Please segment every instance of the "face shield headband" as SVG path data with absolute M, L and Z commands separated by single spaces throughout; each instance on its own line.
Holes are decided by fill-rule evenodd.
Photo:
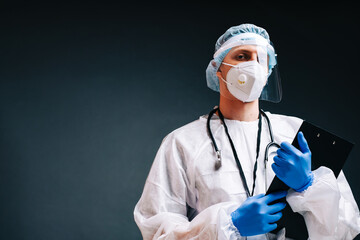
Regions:
M 263 37 L 257 34 L 253 33 L 242 33 L 240 34 L 235 36 L 226 41 L 214 54 L 214 59 L 216 58 L 222 53 L 227 50 L 237 46 L 246 45 L 255 45 L 265 49 L 269 58 L 269 70 L 271 70 L 276 64 L 276 56 L 275 51 L 272 45 L 269 44 L 267 40 Z

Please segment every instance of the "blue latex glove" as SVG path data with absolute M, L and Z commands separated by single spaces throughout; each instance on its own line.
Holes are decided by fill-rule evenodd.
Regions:
M 277 228 L 277 224 L 276 223 L 282 216 L 281 210 L 285 209 L 286 203 L 281 202 L 270 205 L 270 203 L 279 199 L 284 198 L 287 194 L 288 193 L 285 191 L 273 193 L 267 195 L 261 194 L 251 197 L 244 201 L 242 205 L 230 215 L 235 226 L 239 231 L 242 236 L 250 236 L 262 234 L 267 233 Z
M 313 180 L 313 175 L 311 169 L 311 152 L 309 148 L 306 140 L 302 132 L 299 132 L 297 136 L 298 141 L 300 150 L 299 150 L 289 143 L 285 142 L 281 143 L 280 147 L 282 147 L 277 150 L 277 154 L 274 158 L 274 163 L 272 164 L 272 168 L 278 178 L 291 188 L 298 192 L 301 192 L 307 189 L 312 184 Z

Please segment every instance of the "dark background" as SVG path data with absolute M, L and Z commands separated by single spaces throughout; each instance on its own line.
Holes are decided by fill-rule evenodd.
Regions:
M 171 131 L 207 113 L 218 102 L 218 94 L 206 87 L 205 70 L 212 56 L 216 39 L 231 26 L 250 22 L 267 29 L 277 51 L 284 92 L 282 103 L 276 104 L 262 102 L 262 108 L 271 112 L 297 116 L 312 122 L 357 144 L 343 169 L 352 188 L 356 200 L 360 203 L 359 174 L 360 168 L 359 101 L 358 97 L 359 65 L 359 22 L 355 4 L 334 5 L 330 3 L 317 7 L 312 4 L 299 1 L 287 5 L 255 1 L 251 4 L 225 2 L 196 4 L 160 3 L 151 2 L 143 3 L 135 1 L 131 4 L 105 2 L 41 3 L 14 1 L 10 4 L 0 3 L 1 34 L 0 48 L 0 239 L 67 239 L 142 239 L 133 217 L 133 209 L 141 194 L 143 186 L 154 157 L 163 137 Z

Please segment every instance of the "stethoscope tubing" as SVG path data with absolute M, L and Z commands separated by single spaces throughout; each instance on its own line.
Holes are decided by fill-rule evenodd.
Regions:
M 222 161 L 221 150 L 219 149 L 215 139 L 212 133 L 210 125 L 210 121 L 213 115 L 217 112 L 219 113 L 219 118 L 223 123 L 225 131 L 228 137 L 233 151 L 234 157 L 236 161 L 242 181 L 246 190 L 248 197 L 253 195 L 255 186 L 255 182 L 257 166 L 257 160 L 255 163 L 253 176 L 254 180 L 252 192 L 251 195 L 247 185 L 245 176 L 240 162 L 238 159 L 236 151 L 230 136 L 228 132 L 228 129 L 225 123 L 224 118 L 219 108 L 215 108 L 209 112 L 207 123 L 207 131 L 210 138 L 212 142 L 214 149 L 216 155 L 215 170 L 218 170 L 222 165 Z M 258 149 L 260 145 L 261 125 L 261 115 L 265 118 L 268 126 L 270 138 L 270 143 L 268 143 L 265 149 L 264 166 L 265 164 L 265 186 L 267 189 L 267 182 L 266 165 L 268 161 L 268 152 L 270 148 L 274 146 L 280 149 L 280 145 L 274 142 L 273 133 L 271 123 L 269 118 L 263 110 L 259 108 L 259 127 L 258 136 L 257 153 L 256 160 L 258 156 Z

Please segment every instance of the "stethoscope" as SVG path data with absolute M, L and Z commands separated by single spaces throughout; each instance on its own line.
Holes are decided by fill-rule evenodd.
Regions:
M 221 121 L 222 122 L 227 136 L 231 146 L 232 150 L 239 172 L 240 176 L 248 197 L 253 196 L 255 187 L 256 174 L 257 168 L 257 161 L 259 153 L 261 137 L 262 125 L 262 116 L 264 117 L 267 123 L 270 135 L 270 143 L 268 143 L 265 149 L 264 165 L 265 167 L 265 186 L 267 190 L 266 173 L 266 164 L 268 161 L 268 152 L 271 147 L 275 147 L 280 148 L 280 145 L 274 142 L 273 134 L 271 125 L 270 121 L 268 117 L 262 109 L 259 109 L 259 116 L 257 138 L 256 155 L 256 159 L 254 167 L 253 176 L 253 183 L 252 192 L 250 193 L 242 167 L 240 162 L 233 142 L 231 138 L 226 124 L 223 115 L 218 107 L 215 107 L 209 114 L 207 120 L 207 129 L 208 133 L 213 145 L 216 156 L 215 169 L 216 171 L 221 167 L 222 163 L 221 151 L 218 147 L 215 140 L 210 127 L 210 121 L 213 115 L 217 112 Z

